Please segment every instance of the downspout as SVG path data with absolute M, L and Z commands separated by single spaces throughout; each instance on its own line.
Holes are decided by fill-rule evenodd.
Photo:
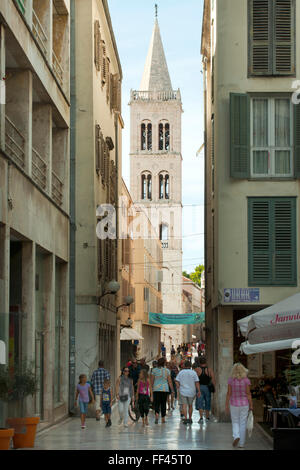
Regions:
M 116 205 L 115 209 L 116 221 L 116 248 L 117 254 L 116 259 L 117 281 L 119 281 L 119 268 L 122 266 L 119 266 L 119 139 L 118 126 L 119 114 L 115 112 L 115 153 L 116 175 Z M 116 365 L 116 373 L 115 377 L 118 377 L 120 369 L 121 369 L 120 364 L 121 346 L 120 337 L 121 317 L 120 308 L 116 313 L 116 340 L 117 344 L 115 345 L 116 355 L 117 355 L 115 363 Z
M 75 195 L 76 177 L 75 166 L 76 150 L 76 85 L 75 78 L 76 74 L 75 51 L 75 0 L 71 0 L 70 11 L 70 99 L 71 103 L 70 124 L 70 243 L 69 266 L 69 412 L 74 414 L 75 390 L 75 306 L 75 261 L 76 217 Z

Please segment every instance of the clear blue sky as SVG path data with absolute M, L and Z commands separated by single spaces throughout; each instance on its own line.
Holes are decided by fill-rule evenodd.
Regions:
M 182 96 L 184 113 L 183 118 L 182 150 L 183 160 L 183 270 L 191 271 L 199 264 L 204 264 L 204 156 L 196 157 L 196 153 L 202 144 L 204 139 L 203 120 L 203 84 L 202 65 L 200 52 L 203 5 L 203 0 L 124 0 L 108 0 L 112 22 L 119 52 L 123 73 L 122 102 L 122 113 L 125 124 L 123 135 L 123 176 L 129 188 L 130 165 L 129 160 L 130 117 L 129 108 L 130 90 L 139 88 L 153 28 L 155 16 L 154 3 L 158 3 L 158 19 L 163 43 L 172 83 L 174 89 L 180 88 Z

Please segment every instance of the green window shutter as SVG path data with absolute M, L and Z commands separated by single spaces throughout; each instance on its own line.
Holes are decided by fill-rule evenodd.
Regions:
M 272 19 L 272 6 L 273 0 L 248 0 L 249 16 L 249 46 L 248 44 L 249 52 L 249 75 L 272 75 Z
M 296 178 L 300 178 L 300 103 L 297 105 L 293 105 L 294 111 L 294 174 Z
M 271 225 L 270 214 L 271 203 L 269 199 L 249 198 L 248 205 L 248 243 L 249 255 L 248 259 L 249 285 L 271 285 L 272 265 L 271 238 Z
M 230 137 L 231 143 L 230 166 L 230 174 L 232 178 L 245 179 L 250 176 L 250 97 L 246 94 L 240 94 L 230 93 Z
M 274 12 L 273 16 L 274 20 L 273 31 L 273 74 L 278 75 L 295 75 L 295 0 L 276 0 L 274 3 Z
M 22 0 L 17 0 L 17 3 L 22 13 L 25 14 L 26 9 L 25 8 L 24 1 Z
M 273 236 L 273 270 L 272 277 L 274 285 L 296 285 L 297 281 L 296 254 L 296 198 L 283 198 L 281 199 L 273 199 L 272 204 L 272 217 L 274 225 Z

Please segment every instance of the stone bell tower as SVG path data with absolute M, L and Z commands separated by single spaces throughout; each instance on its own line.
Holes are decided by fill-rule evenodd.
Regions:
M 182 106 L 180 90 L 173 90 L 160 33 L 159 24 L 156 18 L 144 71 L 139 91 L 132 91 L 130 103 L 131 111 L 131 146 L 130 155 L 131 167 L 130 188 L 133 201 L 146 210 L 152 223 L 160 237 L 163 249 L 163 281 L 161 285 L 163 302 L 163 313 L 182 313 L 182 165 L 181 142 L 181 124 Z M 173 344 L 181 342 L 181 327 L 171 326 L 163 328 L 161 339 L 168 348 Z

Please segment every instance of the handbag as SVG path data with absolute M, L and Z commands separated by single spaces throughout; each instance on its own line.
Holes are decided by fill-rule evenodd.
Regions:
M 250 410 L 248 415 L 247 424 L 247 429 L 249 438 L 251 437 L 253 429 L 254 423 L 253 413 L 252 410 Z
M 215 393 L 215 387 L 210 378 L 210 381 L 208 385 L 208 390 L 209 388 L 210 393 Z
M 123 395 L 119 397 L 121 402 L 126 402 L 128 399 L 128 395 Z

